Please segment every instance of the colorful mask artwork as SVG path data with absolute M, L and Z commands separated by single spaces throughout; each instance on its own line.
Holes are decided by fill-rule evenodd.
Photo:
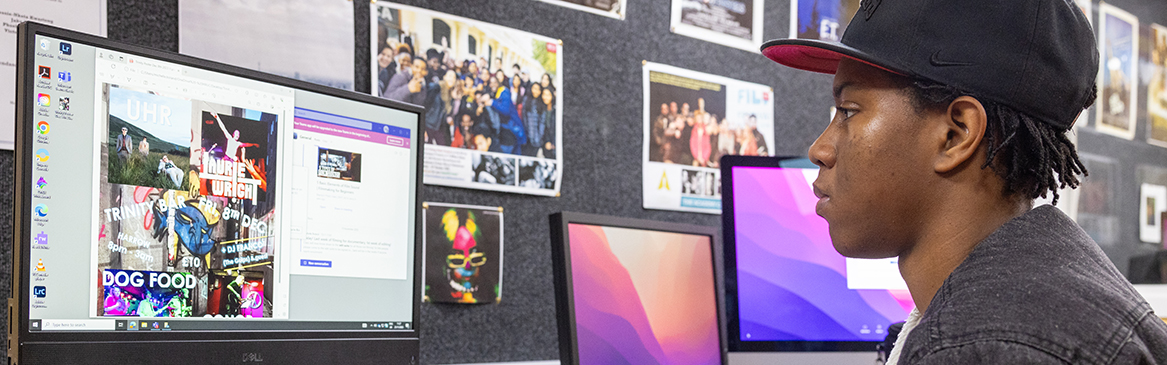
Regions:
M 500 208 L 482 207 L 450 206 L 427 203 L 426 208 L 426 281 L 425 300 L 432 302 L 459 303 L 492 303 L 498 301 L 501 295 L 502 216 Z

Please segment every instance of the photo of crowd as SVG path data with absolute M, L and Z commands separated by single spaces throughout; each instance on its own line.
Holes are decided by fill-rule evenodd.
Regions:
M 649 106 L 653 108 L 650 116 L 649 161 L 703 167 L 717 168 L 722 155 L 768 156 L 769 152 L 765 137 L 758 129 L 758 119 L 756 115 L 750 114 L 732 120 L 726 117 L 726 89 L 722 87 L 715 91 L 707 88 L 695 90 L 666 83 L 651 82 Z
M 556 158 L 558 88 L 553 71 L 534 58 L 549 54 L 553 57 L 556 44 L 535 40 L 524 48 L 532 48 L 537 51 L 521 60 L 504 60 L 504 58 L 523 58 L 516 54 L 504 54 L 503 49 L 487 43 L 490 34 L 470 24 L 432 17 L 433 28 L 433 34 L 416 34 L 414 25 L 409 21 L 418 19 L 418 14 L 382 6 L 378 34 L 376 94 L 382 98 L 425 106 L 425 143 L 434 145 L 552 159 Z M 478 30 L 479 38 L 468 34 L 464 40 L 450 38 L 454 28 Z M 422 38 L 433 38 L 436 42 L 421 42 Z

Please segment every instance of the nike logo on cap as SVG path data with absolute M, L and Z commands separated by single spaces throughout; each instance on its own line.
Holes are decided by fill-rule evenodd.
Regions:
M 974 64 L 969 62 L 955 61 L 949 61 L 943 60 L 938 57 L 941 52 L 940 49 L 932 54 L 929 61 L 931 65 L 938 67 L 961 66 L 973 66 Z

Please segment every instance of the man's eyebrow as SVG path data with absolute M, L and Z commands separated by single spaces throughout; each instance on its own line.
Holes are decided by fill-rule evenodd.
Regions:
M 851 81 L 844 81 L 838 85 L 833 88 L 833 97 L 836 99 L 840 98 L 842 91 L 846 88 L 855 84 L 855 82 Z

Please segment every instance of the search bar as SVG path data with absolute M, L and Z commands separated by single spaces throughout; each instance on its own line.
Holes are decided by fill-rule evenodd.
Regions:
M 41 321 L 41 326 L 43 331 L 84 331 L 107 330 L 111 331 L 115 330 L 116 321 L 111 319 L 69 320 L 50 320 L 46 319 Z
M 372 123 L 345 117 L 306 109 L 296 108 L 295 111 L 295 117 L 307 119 L 334 124 L 347 126 L 364 130 L 372 130 Z

